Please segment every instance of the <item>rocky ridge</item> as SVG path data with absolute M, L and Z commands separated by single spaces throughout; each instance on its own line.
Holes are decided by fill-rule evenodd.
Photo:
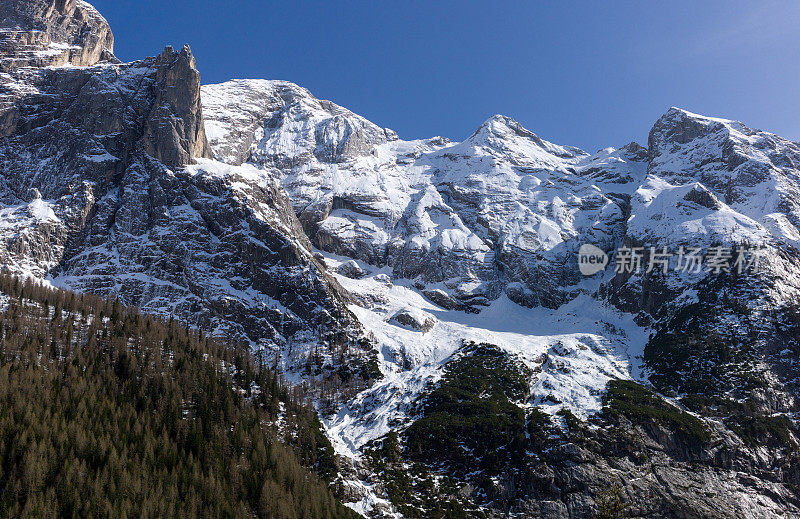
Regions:
M 24 67 L 60 66 L 67 64 L 78 66 L 90 66 L 102 61 L 113 61 L 114 38 L 108 23 L 93 6 L 81 0 L 60 0 L 55 2 L 47 0 L 6 0 L 0 7 L 0 44 L 3 50 L 0 59 L 0 73 Z
M 652 128 L 647 149 L 635 143 L 592 153 L 547 142 L 509 117 L 493 116 L 461 143 L 439 138 L 409 141 L 288 81 L 242 80 L 202 87 L 190 48 L 126 64 L 113 58 L 113 38 L 104 19 L 84 1 L 3 2 L 0 18 L 0 80 L 0 260 L 10 270 L 78 290 L 114 295 L 149 312 L 176 316 L 207 331 L 250 341 L 298 383 L 322 380 L 319 411 L 343 462 L 339 489 L 361 513 L 412 516 L 431 505 L 423 496 L 493 516 L 591 517 L 613 483 L 634 517 L 779 517 L 798 513 L 798 340 L 798 143 L 730 121 L 671 108 Z M 614 272 L 613 266 L 591 278 L 580 275 L 575 252 L 586 242 L 609 252 L 620 247 L 763 247 L 766 260 L 760 273 Z M 508 412 L 507 432 L 520 441 L 491 437 L 508 456 L 475 460 L 487 470 L 464 472 L 453 459 L 431 458 L 415 447 L 420 430 L 458 451 L 499 408 Z M 494 378 L 466 362 L 478 343 L 501 357 L 513 387 L 491 387 L 489 399 L 469 393 Z M 448 394 L 464 390 L 476 414 L 452 406 Z M 435 418 L 448 415 L 461 424 L 455 438 Z M 369 454 L 378 445 L 390 462 L 379 467 Z M 387 474 L 411 474 L 413 480 L 386 480 Z M 343 389 L 345 404 L 331 396 Z
M 206 159 L 209 155 L 200 100 L 200 76 L 189 46 L 177 51 L 168 47 L 157 57 L 126 63 L 79 58 L 72 66 L 21 66 L 0 75 L 0 126 L 4 139 L 0 148 L 1 256 L 4 266 L 19 274 L 36 276 L 73 289 L 120 296 L 125 302 L 151 312 L 174 315 L 212 332 L 271 348 L 291 340 L 298 342 L 292 353 L 301 358 L 307 341 L 316 342 L 320 328 L 348 333 L 356 325 L 345 306 L 347 295 L 313 255 L 312 249 L 282 191 L 249 167 L 235 168 Z M 68 43 L 94 50 L 107 27 L 106 21 L 84 2 L 35 3 L 3 3 L 4 19 L 20 23 L 35 19 L 27 26 Z M 3 47 L 3 57 L 16 56 L 17 49 Z M 104 41 L 113 42 L 110 32 Z
M 203 87 L 206 117 L 215 131 L 209 143 L 219 159 L 249 164 L 282 183 L 314 244 L 323 251 L 361 307 L 352 309 L 382 347 L 387 378 L 349 403 L 327 423 L 343 452 L 361 452 L 392 430 L 400 434 L 400 445 L 421 418 L 415 406 L 459 354 L 464 340 L 489 341 L 518 356 L 532 373 L 530 398 L 523 402 L 556 415 L 565 409 L 581 418 L 601 417 L 601 432 L 582 433 L 579 473 L 560 455 L 537 459 L 556 474 L 547 492 L 519 485 L 519 479 L 533 477 L 528 468 L 499 476 L 501 482 L 488 485 L 472 496 L 501 496 L 514 511 L 551 517 L 588 516 L 611 477 L 638 509 L 634 515 L 775 516 L 798 505 L 792 489 L 798 436 L 794 425 L 777 426 L 776 417 L 792 417 L 797 412 L 795 346 L 790 331 L 798 289 L 796 235 L 797 144 L 733 122 L 671 108 L 654 126 L 646 149 L 636 143 L 591 153 L 546 142 L 508 117 L 493 116 L 462 144 L 439 138 L 406 142 L 342 108 L 314 98 L 304 89 L 284 82 L 236 81 Z M 663 249 L 761 246 L 764 259 L 759 275 L 681 273 L 674 254 L 668 272 L 614 273 L 613 265 L 595 277 L 583 278 L 576 264 L 578 247 L 588 242 L 610 252 L 622 247 L 642 247 L 644 267 L 651 247 Z M 620 418 L 637 448 L 613 454 L 601 446 L 617 437 L 619 422 L 601 402 L 609 381 L 631 377 L 647 381 L 683 408 L 709 419 L 710 440 L 682 439 L 667 425 Z M 747 431 L 779 428 L 788 448 L 753 452 Z M 413 331 L 395 317 L 414 314 L 435 317 L 435 325 Z M 527 314 L 538 323 L 508 322 L 510 302 L 540 310 Z M 391 511 L 393 507 L 345 485 L 364 506 Z M 660 476 L 653 477 L 636 461 L 630 466 L 624 459 L 659 458 Z M 699 485 L 715 496 L 703 505 L 689 489 Z M 547 448 L 574 450 L 578 439 L 568 436 Z M 636 325 L 603 309 L 607 302 L 635 318 Z M 733 465 L 756 478 L 743 483 L 730 470 Z M 686 464 L 699 462 L 706 468 L 699 479 Z M 366 471 L 357 476 L 377 485 L 386 484 Z M 480 319 L 452 316 L 462 310 L 481 313 Z M 663 486 L 668 482 L 685 481 L 681 489 Z M 769 494 L 775 499 L 769 503 L 753 496 Z M 323 130 L 331 127 L 346 129 L 332 135 Z M 323 152 L 333 148 L 348 151 L 334 155 Z M 733 498 L 721 498 L 723 486 Z M 640 487 L 628 481 L 651 481 Z M 770 442 L 768 433 L 756 442 Z

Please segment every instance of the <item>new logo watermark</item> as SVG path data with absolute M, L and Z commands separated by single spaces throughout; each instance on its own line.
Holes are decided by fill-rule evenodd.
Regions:
M 578 264 L 581 273 L 586 276 L 591 276 L 605 269 L 609 262 L 609 255 L 601 249 L 591 244 L 585 244 L 580 247 L 578 254 Z
M 766 253 L 765 248 L 740 246 L 734 247 L 711 246 L 707 249 L 681 247 L 671 252 L 667 247 L 621 247 L 610 254 L 591 244 L 583 244 L 578 251 L 578 264 L 580 272 L 585 276 L 592 276 L 606 269 L 613 255 L 616 273 L 661 272 L 675 271 L 690 274 L 711 273 L 715 274 L 735 272 L 742 273 L 758 273 L 763 270 Z

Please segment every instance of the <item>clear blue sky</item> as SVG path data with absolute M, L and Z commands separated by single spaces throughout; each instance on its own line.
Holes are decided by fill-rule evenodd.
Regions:
M 246 77 L 289 80 L 308 88 L 318 97 L 332 100 L 409 139 L 443 135 L 456 140 L 465 138 L 485 119 L 496 113 L 509 115 L 547 140 L 593 150 L 637 140 L 643 144 L 654 121 L 672 105 L 709 115 L 742 120 L 750 125 L 800 141 L 800 3 L 794 0 L 628 1 L 372 1 L 172 0 L 137 0 L 89 0 L 109 19 L 116 36 L 116 54 L 125 61 L 156 54 L 166 45 L 192 45 L 205 84 Z

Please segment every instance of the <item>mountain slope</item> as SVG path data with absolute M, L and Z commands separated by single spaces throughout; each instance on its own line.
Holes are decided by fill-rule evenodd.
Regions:
M 200 330 L 247 341 L 260 358 L 310 390 L 339 458 L 338 492 L 360 513 L 388 516 L 499 516 L 590 517 L 600 510 L 626 505 L 632 517 L 775 517 L 798 513 L 798 351 L 798 144 L 738 123 L 671 109 L 652 128 L 647 149 L 634 143 L 593 153 L 548 142 L 507 116 L 492 116 L 462 143 L 440 138 L 407 141 L 348 110 L 285 81 L 242 80 L 202 87 L 189 47 L 125 65 L 113 58 L 106 23 L 84 2 L 41 2 L 4 4 L 3 34 L 22 43 L 3 46 L 0 90 L 0 259 L 13 270 L 85 292 L 116 295 L 150 313 L 178 316 Z M 612 254 L 609 263 L 593 276 L 582 275 L 577 252 L 587 243 Z M 616 272 L 625 250 L 639 253 L 644 269 Z M 677 267 L 695 247 L 706 259 L 696 272 Z M 730 268 L 711 268 L 712 252 L 731 247 Z M 667 247 L 670 268 L 645 268 Z
M 290 83 L 267 81 L 236 81 L 203 87 L 204 110 L 208 126 L 214 128 L 211 146 L 217 158 L 236 164 L 248 162 L 282 183 L 314 244 L 323 250 L 364 261 L 377 267 L 390 266 L 397 277 L 420 280 L 430 287 L 436 283 L 460 306 L 480 307 L 504 291 L 519 304 L 556 306 L 575 293 L 579 279 L 562 266 L 573 259 L 579 245 L 587 240 L 609 247 L 623 232 L 626 195 L 645 174 L 643 149 L 633 144 L 621 150 L 605 150 L 595 155 L 545 142 L 509 118 L 498 116 L 489 120 L 467 141 L 455 145 L 440 137 L 424 141 L 400 141 L 392 130 L 383 130 L 343 108 L 314 98 L 308 91 Z M 610 183 L 613 199 L 596 186 Z
M 0 231 L 0 259 L 14 272 L 48 279 L 56 284 L 84 291 L 114 295 L 149 312 L 179 316 L 195 326 L 271 348 L 295 340 L 299 356 L 321 327 L 357 336 L 356 324 L 344 306 L 347 296 L 312 255 L 311 247 L 281 191 L 251 168 L 234 168 L 202 158 L 208 156 L 196 63 L 188 46 L 177 52 L 168 47 L 160 56 L 126 64 L 110 58 L 101 63 L 78 61 L 83 67 L 18 67 L 0 75 L 0 117 L 4 138 L 0 148 L 0 201 L 4 218 Z M 3 23 L 34 34 L 44 31 L 57 43 L 90 49 L 107 29 L 105 21 L 85 2 L 13 3 L 4 3 L 4 13 L 13 13 Z M 2 56 L 13 61 L 30 50 L 3 45 Z
M 306 90 L 284 82 L 237 81 L 203 87 L 207 120 L 220 131 L 210 145 L 219 158 L 249 164 L 282 183 L 311 238 L 357 303 L 350 308 L 380 345 L 385 378 L 325 420 L 339 451 L 379 465 L 347 475 L 343 485 L 361 508 L 393 509 L 365 489 L 376 487 L 408 517 L 426 509 L 426 477 L 455 477 L 456 489 L 439 488 L 437 495 L 445 501 L 468 492 L 467 507 L 500 507 L 552 517 L 590 515 L 613 480 L 637 515 L 779 516 L 782 509 L 796 509 L 794 468 L 797 458 L 796 401 L 793 328 L 797 282 L 792 194 L 796 188 L 795 143 L 733 123 L 673 109 L 654 125 L 648 150 L 635 144 L 591 154 L 546 142 L 508 117 L 494 116 L 461 144 L 444 140 L 404 141 L 340 107 L 313 98 Z M 529 381 L 528 395 L 516 402 L 528 419 L 545 410 L 543 440 L 521 446 L 529 457 L 523 467 L 495 457 L 494 471 L 461 471 L 449 460 L 419 454 L 420 430 L 428 441 L 445 441 L 451 428 L 431 429 L 429 413 L 448 412 L 430 403 L 471 343 L 488 343 L 515 359 Z M 580 275 L 576 251 L 585 242 L 610 252 L 624 246 L 643 248 L 645 267 L 651 247 L 765 247 L 761 273 L 679 273 L 674 254 L 669 272 L 614 273 L 613 264 L 594 278 Z M 672 402 L 635 385 L 606 400 L 607 388 L 629 378 L 648 381 Z M 399 462 L 390 467 L 368 454 L 394 436 Z M 556 474 L 549 490 L 526 486 L 540 463 Z M 327 154 L 326 127 L 348 128 L 336 134 L 337 155 Z M 654 478 L 641 460 L 657 456 L 660 474 Z M 731 464 L 755 478 L 748 483 L 737 482 Z M 408 481 L 406 468 L 421 462 L 426 468 Z M 688 417 L 696 421 L 697 437 L 683 433 Z M 445 422 L 460 421 L 472 411 L 462 407 Z M 592 428 L 570 424 L 574 417 L 593 420 Z M 711 497 L 704 502 L 696 496 L 697 484 Z M 235 121 L 242 134 L 222 130 Z M 577 474 L 564 463 L 581 460 Z M 579 447 L 578 459 L 561 451 Z M 603 441 L 621 445 L 615 450 L 605 450 Z M 767 494 L 775 499 L 768 503 L 752 496 Z M 464 439 L 482 433 L 467 428 Z M 685 481 L 679 490 L 666 483 Z
M 330 470 L 330 446 L 325 440 L 313 411 L 304 408 L 279 385 L 275 374 L 258 365 L 246 347 L 214 342 L 177 324 L 144 315 L 115 301 L 48 289 L 1 274 L 0 297 L 8 301 L 0 316 L 0 511 L 6 517 L 154 516 L 165 517 L 353 517 L 301 463 L 322 472 Z

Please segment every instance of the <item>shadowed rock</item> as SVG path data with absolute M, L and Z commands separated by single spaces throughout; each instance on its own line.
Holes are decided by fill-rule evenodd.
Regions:
M 193 163 L 193 157 L 210 157 L 205 134 L 200 96 L 200 75 L 190 48 L 186 44 L 178 54 L 172 47 L 167 47 L 156 61 L 156 84 L 158 88 L 153 110 L 148 118 L 145 139 L 146 152 L 172 169 Z

